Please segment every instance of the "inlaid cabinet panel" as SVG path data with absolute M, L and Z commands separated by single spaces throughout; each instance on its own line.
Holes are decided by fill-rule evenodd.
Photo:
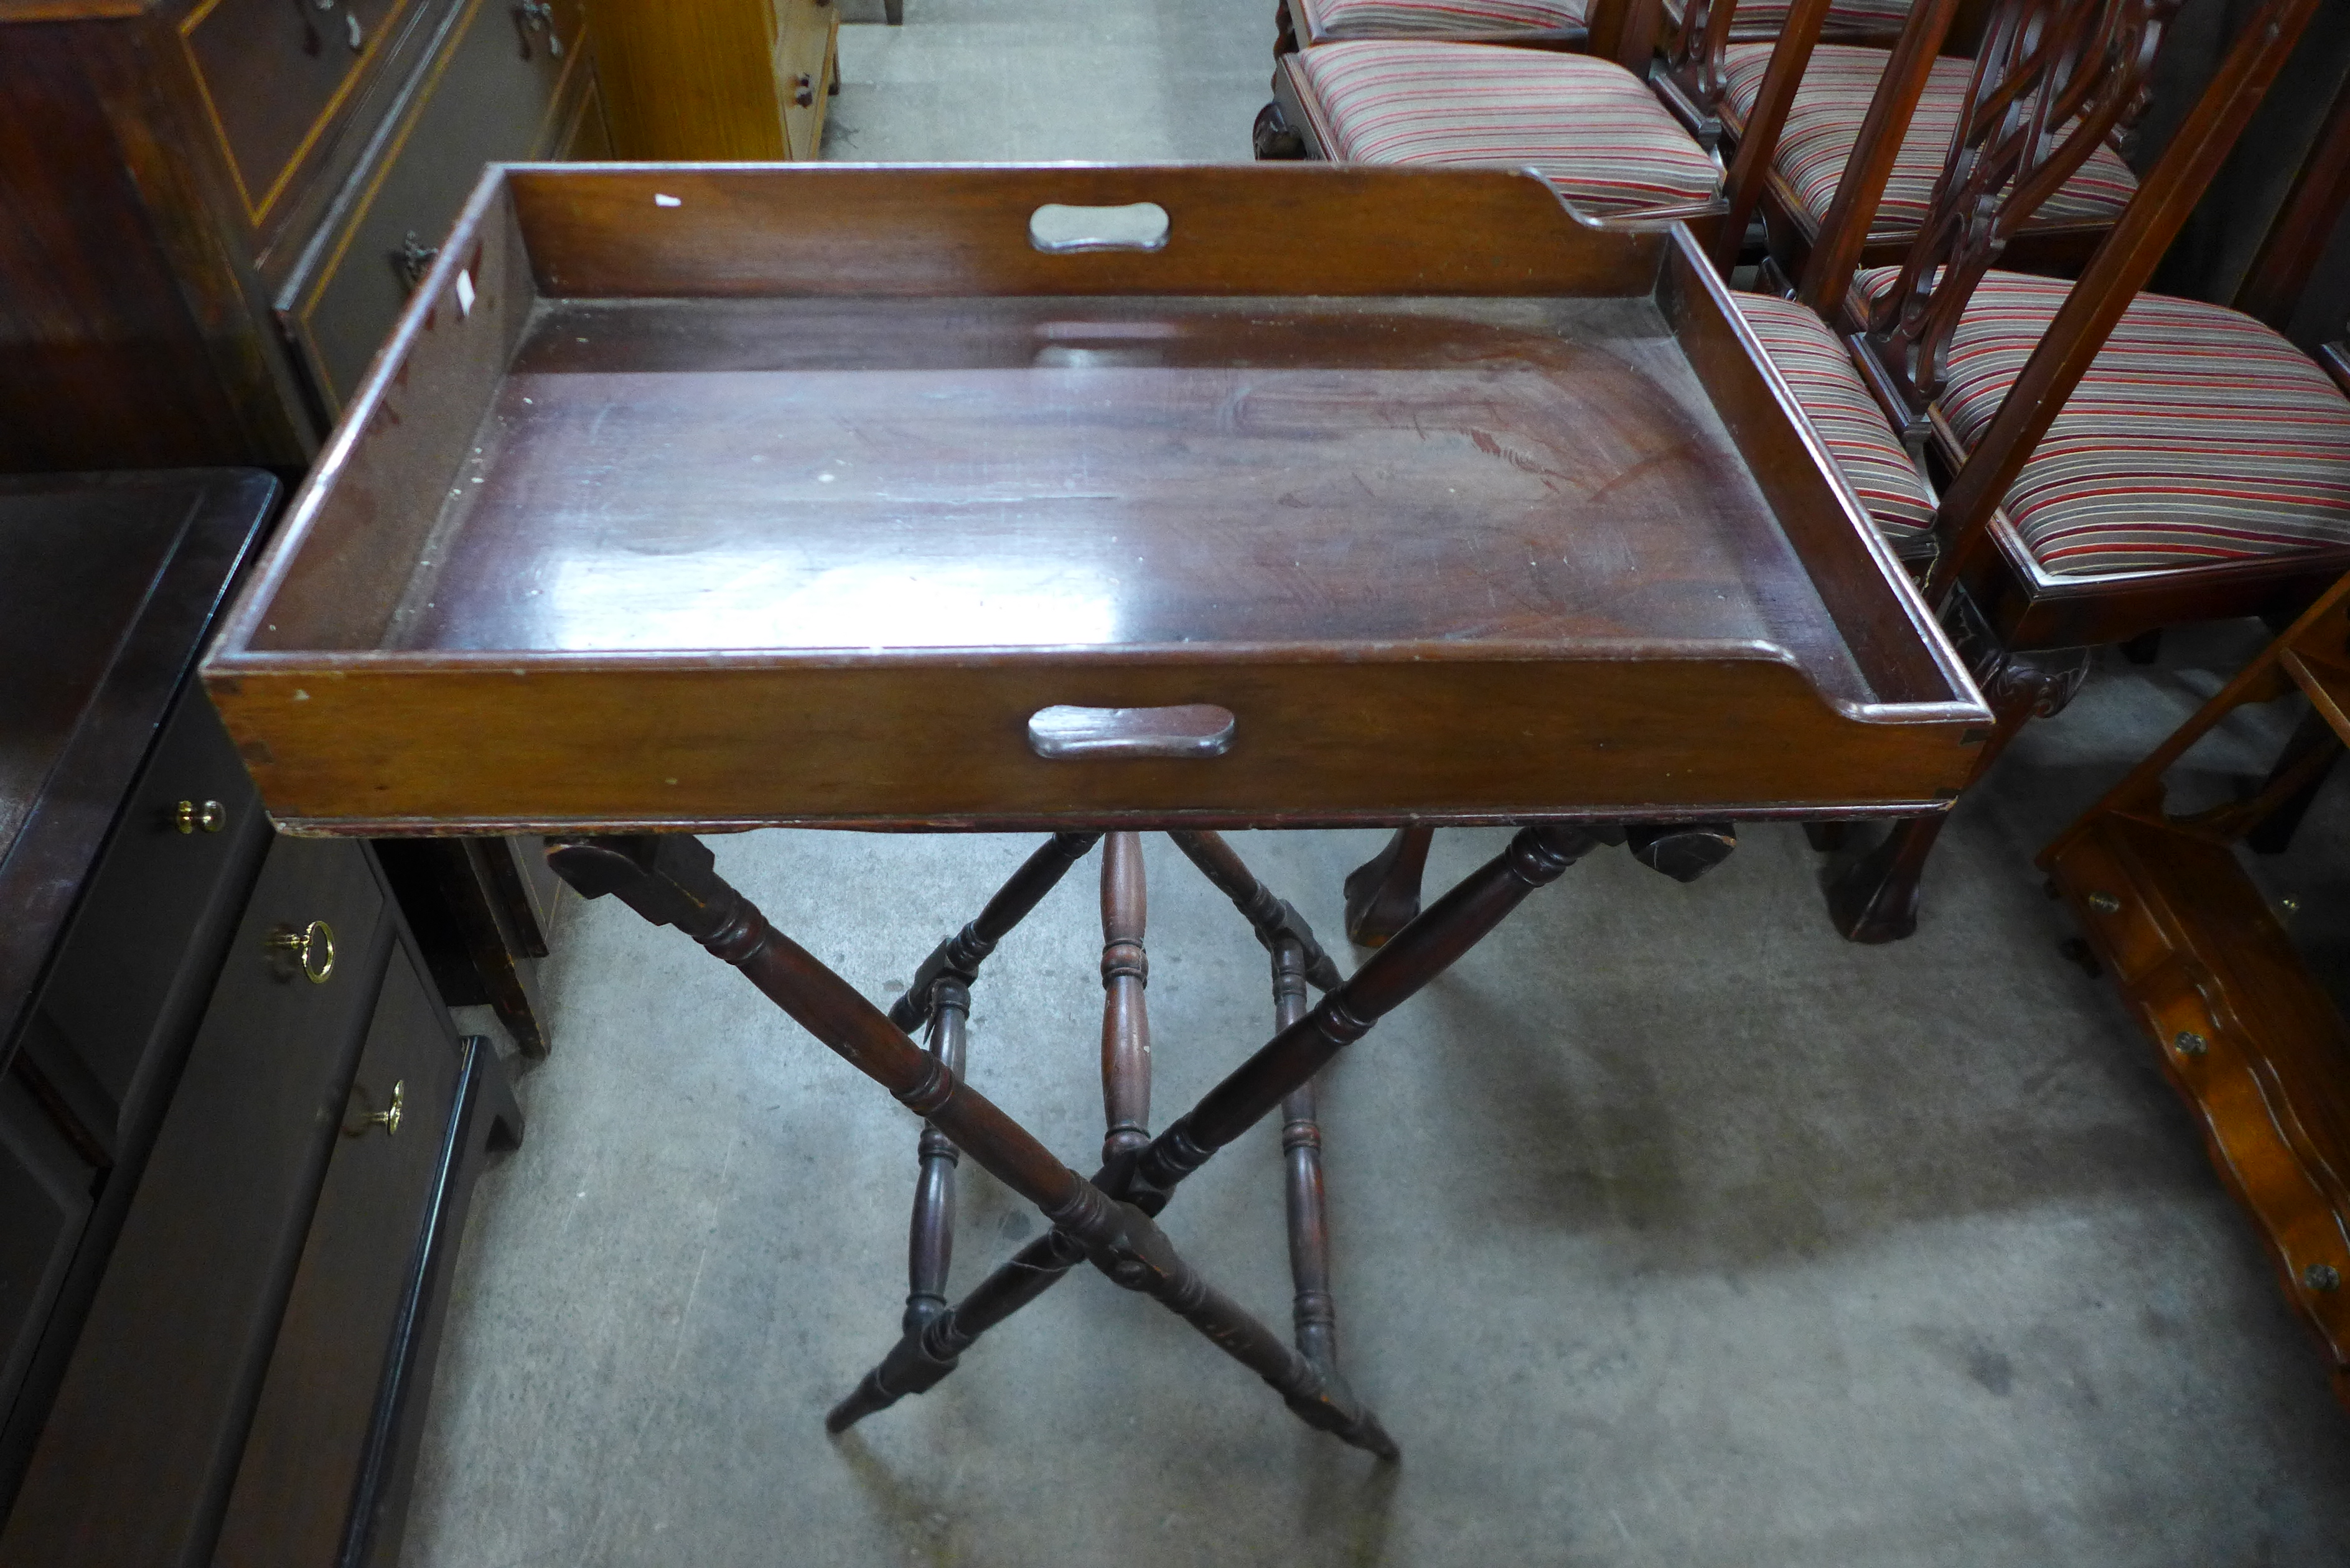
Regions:
M 561 156 L 575 108 L 592 80 L 581 0 L 555 0 L 537 12 L 501 0 L 466 0 L 451 38 L 400 109 L 386 152 L 357 182 L 279 297 L 278 308 L 314 381 L 328 418 L 338 415 L 426 268 L 485 162 Z

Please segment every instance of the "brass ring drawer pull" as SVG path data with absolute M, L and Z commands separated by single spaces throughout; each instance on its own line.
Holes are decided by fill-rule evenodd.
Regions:
M 331 977 L 336 957 L 333 931 L 325 920 L 314 920 L 298 932 L 289 928 L 282 928 L 267 939 L 266 945 L 273 952 L 283 952 L 295 957 L 303 973 L 314 983 L 323 984 Z
M 388 1136 L 397 1137 L 404 1113 L 404 1079 L 394 1084 L 389 1107 L 384 1111 L 373 1114 L 363 1118 L 359 1127 L 362 1132 L 369 1127 L 379 1125 L 383 1127 Z
M 226 809 L 220 801 L 208 800 L 199 804 L 192 800 L 183 799 L 177 802 L 172 814 L 172 825 L 181 835 L 191 835 L 200 828 L 207 834 L 220 832 L 226 822 Z

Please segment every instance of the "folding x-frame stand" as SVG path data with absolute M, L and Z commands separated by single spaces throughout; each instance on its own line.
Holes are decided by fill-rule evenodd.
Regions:
M 1594 824 L 1523 827 L 1504 850 L 1400 928 L 1347 980 L 1294 909 L 1266 889 L 1215 833 L 1170 832 L 1181 851 L 1240 909 L 1271 954 L 1276 1031 L 1264 1045 L 1155 1138 L 1149 1134 L 1146 900 L 1139 833 L 1107 834 L 1102 874 L 1104 1019 L 1101 1059 L 1107 1128 L 1101 1166 L 1090 1181 L 1066 1166 L 1014 1119 L 961 1080 L 970 986 L 992 950 L 1105 835 L 1062 832 L 1033 854 L 968 927 L 938 946 L 889 1015 L 779 931 L 718 875 L 710 848 L 690 835 L 650 835 L 550 839 L 549 863 L 587 898 L 616 895 L 651 923 L 675 926 L 738 970 L 802 1026 L 924 1118 L 910 1252 L 910 1293 L 899 1341 L 827 1418 L 833 1432 L 942 1380 L 978 1337 L 1042 1293 L 1082 1260 L 1120 1285 L 1156 1298 L 1266 1381 L 1304 1421 L 1386 1459 L 1398 1449 L 1336 1370 L 1313 1080 L 1324 1065 L 1490 933 L 1525 898 L 1600 845 L 1625 842 L 1626 829 Z M 1180 1182 L 1276 1106 L 1283 1106 L 1296 1336 L 1295 1346 L 1205 1281 L 1154 1223 Z M 951 1306 L 945 1299 L 958 1150 L 1039 1208 L 1051 1228 Z M 1721 860 L 1735 842 L 1724 826 L 1633 829 L 1640 859 L 1686 882 Z M 1417 905 L 1420 855 L 1388 853 L 1349 879 L 1352 902 L 1365 875 L 1394 881 L 1386 908 Z M 928 1023 L 928 1050 L 909 1036 Z M 1309 1011 L 1306 984 L 1326 993 Z

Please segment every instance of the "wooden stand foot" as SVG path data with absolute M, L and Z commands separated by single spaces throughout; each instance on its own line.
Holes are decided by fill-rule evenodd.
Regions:
M 1371 949 L 1381 947 L 1419 913 L 1420 884 L 1434 829 L 1423 827 L 1399 828 L 1387 846 L 1376 857 L 1348 875 L 1344 884 L 1346 933 L 1357 946 Z

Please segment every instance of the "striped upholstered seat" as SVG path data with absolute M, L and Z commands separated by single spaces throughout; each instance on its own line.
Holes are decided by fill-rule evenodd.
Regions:
M 1588 27 L 1596 0 L 1290 0 L 1303 23 L 1303 41 L 1315 44 L 1365 39 L 1507 38 L 1511 34 L 1570 34 Z M 1834 0 L 1824 30 L 1824 36 L 1888 36 L 1897 32 L 1909 12 L 1911 0 Z M 1733 21 L 1734 38 L 1773 40 L 1783 26 L 1793 0 L 1742 0 Z M 1669 25 L 1678 30 L 1685 12 L 1684 0 L 1665 0 Z
M 1788 115 L 1769 176 L 1772 192 L 1811 237 L 1817 235 L 1889 55 L 1882 49 L 1822 44 L 1814 54 Z M 1871 240 L 1898 241 L 1919 229 L 1965 103 L 1974 66 L 1968 59 L 1947 57 L 1936 60 L 1871 226 Z M 2027 221 L 2026 229 L 2112 224 L 2137 189 L 2135 177 L 2111 148 L 2101 145 L 2079 171 Z M 1742 126 L 1754 101 L 1772 51 L 1767 45 L 1734 45 L 1725 62 L 1724 120 L 1734 130 Z
M 2197 301 L 2141 293 L 2130 306 L 2003 502 L 2010 519 L 2045 572 L 2081 577 L 2168 566 L 2202 566 L 2321 548 L 2350 550 L 2350 400 L 2284 337 L 2246 315 Z M 1950 342 L 1948 380 L 1939 400 L 1959 440 L 1970 449 L 1986 432 L 2002 400 L 2068 293 L 2066 281 L 1994 271 L 1977 288 Z M 1861 299 L 1892 287 L 1896 268 L 1864 271 L 1854 286 Z
M 1937 507 L 1933 496 L 1866 388 L 1849 353 L 1809 306 L 1770 296 L 1734 292 L 1731 297 L 1883 535 L 1905 556 L 1931 553 L 1930 526 Z
M 1887 36 L 1898 34 L 1911 9 L 1911 0 L 1833 0 L 1821 36 L 1831 38 L 1858 35 Z M 1793 0 L 1742 0 L 1733 17 L 1732 36 L 1737 39 L 1773 39 L 1784 26 Z M 1682 25 L 1686 11 L 1685 0 L 1664 0 L 1664 10 L 1669 26 L 1677 31 Z
M 1516 33 L 1553 33 L 1582 30 L 1588 26 L 1591 0 L 1290 0 L 1303 25 L 1301 40 L 1315 44 L 1346 40 L 1491 37 Z
M 1588 57 L 1444 42 L 1366 41 L 1316 46 L 1291 57 L 1326 151 L 1335 161 L 1536 168 L 1565 199 L 1597 213 L 1707 202 L 1719 192 L 1722 172 L 1637 78 L 1615 63 Z

